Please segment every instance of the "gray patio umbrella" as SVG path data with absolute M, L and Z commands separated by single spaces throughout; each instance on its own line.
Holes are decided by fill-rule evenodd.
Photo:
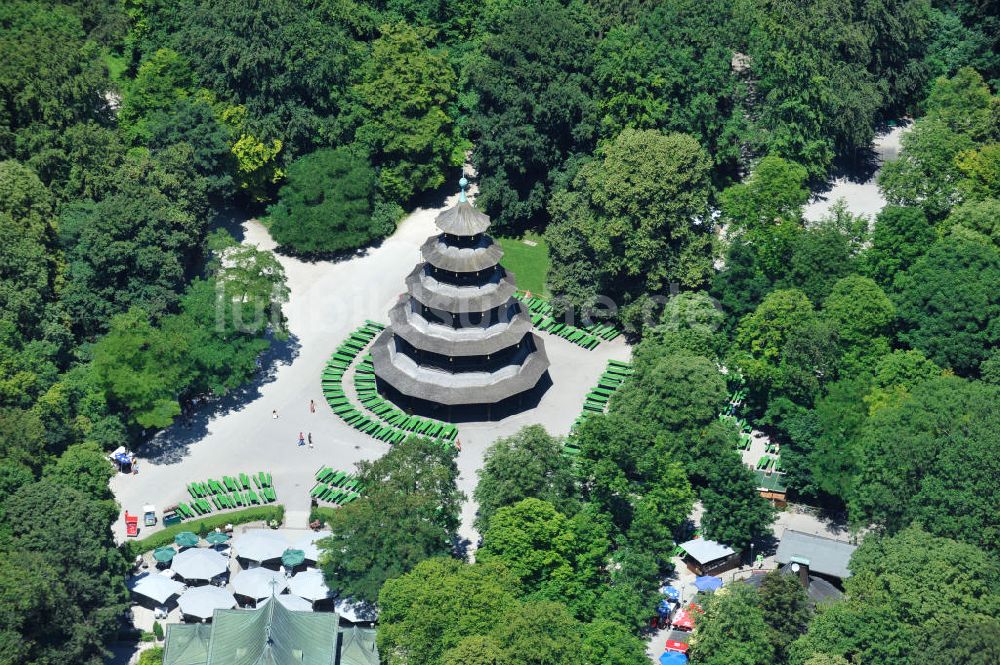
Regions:
M 227 558 L 212 548 L 191 548 L 177 554 L 173 559 L 171 567 L 176 573 L 186 580 L 209 580 L 225 572 L 228 568 L 229 562 Z
M 233 541 L 233 548 L 238 556 L 252 561 L 261 562 L 280 558 L 288 545 L 284 538 L 277 534 L 269 531 L 256 530 L 237 536 Z
M 233 594 L 221 588 L 212 586 L 194 587 L 181 595 L 177 602 L 182 614 L 202 619 L 207 619 L 212 617 L 216 609 L 229 609 L 236 606 L 237 602 Z
M 147 597 L 162 605 L 172 596 L 178 593 L 184 588 L 184 584 L 163 575 L 155 574 L 147 574 L 143 576 L 135 579 L 129 583 L 129 587 L 133 593 Z
M 239 572 L 233 579 L 233 589 L 236 594 L 258 600 L 280 593 L 287 588 L 287 580 L 283 574 L 266 568 L 261 567 Z
M 205 541 L 212 545 L 217 545 L 225 543 L 229 540 L 229 535 L 222 532 L 213 531 L 206 535 Z
M 288 568 L 293 568 L 302 564 L 305 560 L 305 554 L 302 550 L 294 549 L 286 549 L 283 553 L 281 557 L 282 564 Z
M 322 571 L 315 570 L 311 570 L 294 575 L 289 582 L 289 589 L 292 593 L 309 601 L 314 602 L 334 596 L 325 581 Z
M 322 531 L 311 533 L 300 539 L 294 544 L 294 548 L 303 551 L 307 561 L 317 562 L 320 554 L 318 544 L 319 541 L 332 535 L 329 530 Z
M 275 597 L 280 604 L 290 610 L 297 611 L 314 611 L 312 603 L 296 595 L 282 594 Z M 272 600 L 270 597 L 261 602 L 259 606 L 262 607 Z
M 177 551 L 171 546 L 157 547 L 153 553 L 153 557 L 157 562 L 164 563 L 170 562 L 177 553 Z
M 183 548 L 194 547 L 198 545 L 199 539 L 197 535 L 189 531 L 183 531 L 176 534 L 174 540 L 177 545 Z

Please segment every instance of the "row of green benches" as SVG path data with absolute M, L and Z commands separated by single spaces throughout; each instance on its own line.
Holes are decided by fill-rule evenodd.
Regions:
M 554 309 L 550 303 L 537 296 L 529 296 L 524 292 L 518 292 L 514 295 L 528 308 L 528 312 L 533 325 L 542 331 L 557 335 L 586 349 L 591 350 L 600 344 L 601 339 L 611 340 L 622 334 L 611 324 L 592 324 L 583 328 L 558 321 L 554 316 Z
M 399 443 L 412 434 L 418 434 L 443 445 L 452 445 L 458 434 L 456 427 L 437 421 L 407 415 L 380 396 L 375 388 L 375 377 L 370 355 L 366 355 L 356 369 L 355 386 L 359 393 L 359 397 L 367 412 L 358 409 L 347 396 L 343 386 L 343 378 L 346 371 L 356 360 L 358 356 L 386 326 L 369 320 L 336 349 L 323 373 L 323 393 L 333 412 L 348 424 L 376 439 L 393 444 Z
M 355 407 L 347 397 L 343 387 L 343 376 L 359 355 L 385 327 L 384 324 L 368 320 L 364 324 L 354 331 L 335 351 L 327 363 L 322 376 L 322 387 L 324 396 L 334 413 L 346 423 L 375 438 L 392 443 L 397 443 L 405 439 L 405 434 L 396 435 L 388 428 L 382 426 Z
M 765 471 L 769 470 L 778 471 L 782 471 L 781 467 L 780 458 L 766 456 L 762 456 L 757 462 L 756 469 Z
M 573 434 L 578 427 L 588 418 L 596 414 L 605 412 L 611 397 L 624 383 L 633 372 L 631 365 L 623 361 L 609 360 L 605 371 L 601 376 L 597 385 L 587 394 L 581 414 L 576 420 L 571 428 L 571 432 L 564 445 L 564 452 L 573 455 L 579 454 L 579 448 L 576 444 Z
M 277 499 L 270 474 L 261 472 L 252 476 L 257 487 L 257 491 L 249 487 L 243 490 L 238 489 L 230 491 L 224 489 L 218 492 L 208 493 L 207 490 L 222 486 L 216 481 L 211 479 L 205 483 L 190 483 L 187 490 L 193 496 L 189 503 L 185 502 L 178 502 L 176 512 L 184 519 L 188 519 L 209 514 L 214 510 L 224 510 L 266 503 L 274 503 Z
M 221 482 L 211 478 L 204 482 L 193 482 L 187 485 L 187 490 L 193 499 L 209 497 L 213 495 L 232 493 L 242 490 L 261 490 L 273 486 L 271 475 L 262 471 L 255 474 L 240 473 L 238 477 L 224 476 Z
M 319 501 L 326 501 L 340 506 L 345 505 L 359 498 L 363 487 L 359 479 L 349 473 L 335 470 L 330 467 L 323 467 L 314 475 L 317 483 L 310 492 L 310 497 Z
M 399 431 L 418 434 L 444 444 L 452 444 L 457 438 L 459 429 L 454 425 L 435 420 L 407 414 L 379 394 L 377 390 L 373 363 L 370 354 L 366 354 L 356 368 L 354 378 L 354 386 L 359 399 L 366 409 L 376 416 L 387 426 Z

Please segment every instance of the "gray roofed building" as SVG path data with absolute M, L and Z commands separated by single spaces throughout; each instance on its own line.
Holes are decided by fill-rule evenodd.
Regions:
M 379 656 L 375 640 L 377 632 L 373 629 L 355 626 L 342 631 L 341 635 L 340 658 L 339 665 L 379 665 Z
M 418 402 L 450 406 L 486 406 L 521 400 L 524 395 L 538 387 L 536 394 L 544 390 L 549 361 L 542 340 L 531 331 L 531 318 L 515 298 L 514 276 L 499 265 L 503 253 L 500 245 L 486 234 L 490 217 L 476 210 L 465 198 L 466 179 L 461 179 L 460 203 L 439 215 L 436 222 L 443 233 L 428 239 L 420 248 L 424 259 L 406 279 L 407 294 L 389 311 L 390 325 L 373 343 L 371 354 L 380 389 L 393 399 L 400 397 L 413 405 Z
M 793 563 L 793 558 L 803 560 L 808 565 L 809 571 L 837 578 L 844 579 L 851 575 L 847 565 L 858 546 L 829 538 L 787 529 L 783 533 L 777 549 L 775 560 L 781 564 Z
M 715 541 L 703 539 L 694 539 L 683 543 L 679 546 L 684 549 L 686 553 L 698 562 L 703 564 L 733 555 L 735 553 L 733 549 Z
M 307 612 L 290 610 L 280 602 L 268 602 L 260 608 L 253 610 L 216 610 L 211 624 L 173 624 L 168 626 L 163 661 L 164 665 L 338 665 L 369 665 L 379 662 L 373 634 L 356 636 L 349 628 L 341 641 L 338 614 L 331 612 Z M 339 652 L 339 642 L 350 647 L 350 660 Z M 369 642 L 375 660 L 359 660 L 359 656 L 367 655 Z

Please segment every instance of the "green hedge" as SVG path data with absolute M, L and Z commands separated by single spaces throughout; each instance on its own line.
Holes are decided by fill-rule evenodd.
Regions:
M 340 508 L 324 507 L 315 506 L 311 508 L 309 520 L 311 522 L 318 520 L 325 523 L 329 523 L 331 516 Z
M 132 561 L 136 556 L 153 550 L 161 546 L 172 544 L 177 533 L 184 531 L 191 531 L 201 536 L 205 535 L 216 528 L 231 524 L 235 525 L 251 522 L 276 520 L 279 524 L 284 522 L 284 505 L 266 505 L 196 518 L 166 528 L 140 540 L 128 541 L 122 545 L 122 551 L 128 561 Z

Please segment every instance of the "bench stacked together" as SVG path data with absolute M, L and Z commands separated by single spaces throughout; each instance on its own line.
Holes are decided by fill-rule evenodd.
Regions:
M 611 398 L 634 371 L 630 364 L 622 361 L 609 360 L 605 371 L 599 379 L 597 386 L 593 387 L 586 397 L 581 414 L 574 423 L 570 435 L 565 442 L 564 451 L 574 456 L 580 452 L 572 433 L 587 419 L 595 414 L 602 414 L 606 412 L 608 404 Z
M 515 295 L 528 309 L 533 326 L 545 332 L 559 336 L 586 349 L 591 350 L 597 347 L 602 339 L 609 341 L 618 337 L 622 333 L 611 324 L 592 324 L 583 328 L 557 321 L 554 308 L 546 299 L 519 291 Z
M 360 481 L 353 475 L 343 471 L 338 471 L 328 467 L 321 467 L 315 475 L 317 483 L 310 492 L 310 496 L 317 501 L 325 501 L 338 506 L 346 505 L 359 498 L 363 487 Z
M 396 444 L 413 434 L 426 437 L 438 445 L 453 446 L 459 432 L 456 426 L 435 420 L 407 414 L 382 397 L 377 391 L 374 368 L 370 354 L 361 354 L 385 326 L 372 320 L 355 330 L 336 350 L 328 362 L 322 377 L 324 396 L 335 414 L 354 428 L 378 440 Z M 358 399 L 364 408 L 360 409 L 349 399 L 343 385 L 344 377 L 351 365 L 355 365 L 354 384 Z
M 237 476 L 223 476 L 221 481 L 210 478 L 203 482 L 194 481 L 186 486 L 191 499 L 190 503 L 182 502 L 177 504 L 177 513 L 186 518 L 209 514 L 215 510 L 225 510 L 269 503 L 274 503 L 277 499 L 271 474 L 263 471 L 253 474 L 241 473 Z

